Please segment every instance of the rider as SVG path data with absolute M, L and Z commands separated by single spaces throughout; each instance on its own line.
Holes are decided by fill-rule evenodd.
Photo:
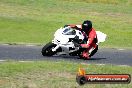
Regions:
M 87 48 L 82 52 L 82 57 L 86 59 L 88 59 L 93 55 L 89 55 L 93 53 L 90 53 L 95 49 L 96 49 L 94 53 L 96 53 L 98 49 L 98 45 L 96 44 L 97 42 L 97 35 L 95 30 L 92 26 L 92 22 L 90 20 L 86 20 L 81 24 L 83 25 L 72 25 L 74 24 L 70 25 L 65 25 L 67 26 L 71 26 L 69 27 L 75 28 L 81 30 L 85 37 L 87 37 L 87 41 L 86 42 L 88 43 L 84 44 L 81 44 L 82 49 L 83 48 Z

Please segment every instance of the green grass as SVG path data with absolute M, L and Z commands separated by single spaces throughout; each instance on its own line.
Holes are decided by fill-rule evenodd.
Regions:
M 87 84 L 83 86 L 78 86 L 75 79 L 78 71 L 79 65 L 81 64 L 82 66 L 86 71 L 86 73 L 91 74 L 128 74 L 132 75 L 132 67 L 123 66 L 107 65 L 102 65 L 88 64 L 75 63 L 67 61 L 64 61 L 60 60 L 60 61 L 53 62 L 55 61 L 44 61 L 24 62 L 20 62 L 12 61 L 0 63 L 0 88 L 76 88 L 74 87 L 81 88 L 130 88 L 132 87 L 132 83 L 128 84 L 91 84 L 89 85 Z
M 0 0 L 0 43 L 37 43 L 41 44 L 46 43 L 52 40 L 54 32 L 59 28 L 62 26 L 66 24 L 79 24 L 83 22 L 83 20 L 89 19 L 93 21 L 94 28 L 103 32 L 107 34 L 107 36 L 108 34 L 107 41 L 101 44 L 101 46 L 106 47 L 131 47 L 132 45 L 132 24 L 132 4 L 131 0 L 84 0 L 83 2 L 79 0 L 28 0 Z
M 88 3 L 97 3 L 110 4 L 115 4 L 115 5 L 119 4 L 123 4 L 128 5 L 132 4 L 132 1 L 130 0 L 65 0 L 68 1 L 74 1 L 78 2 L 76 1 L 83 2 L 81 1 Z

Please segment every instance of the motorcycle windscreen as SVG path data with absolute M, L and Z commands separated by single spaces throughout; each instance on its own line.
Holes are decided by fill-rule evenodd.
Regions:
M 65 27 L 67 28 L 64 28 L 63 34 L 66 35 L 76 35 L 76 33 L 75 29 L 69 27 Z

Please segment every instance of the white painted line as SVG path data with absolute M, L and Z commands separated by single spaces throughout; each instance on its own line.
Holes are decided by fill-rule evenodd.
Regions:
M 124 49 L 117 49 L 121 51 L 124 50 L 126 49 Z
M 119 65 L 117 66 L 129 67 L 129 65 Z
M 41 46 L 41 44 L 33 43 L 34 44 L 30 43 L 32 44 L 28 43 L 13 43 L 15 44 L 11 43 L 11 44 L 6 43 L 4 44 L 0 44 L 1 45 L 9 46 L 12 45 L 18 45 L 31 46 Z
M 90 63 L 82 63 L 80 64 L 87 65 L 93 64 L 98 65 L 105 65 L 107 64 L 102 64 Z
M 5 62 L 7 60 L 0 60 L 0 62 Z
M 34 62 L 32 61 L 17 61 L 20 62 Z
M 6 46 L 10 44 L 1 44 Z
M 82 63 L 80 64 L 87 65 L 91 65 L 88 63 Z
M 35 45 L 25 45 L 28 46 L 37 46 Z
M 95 64 L 98 65 L 107 65 L 105 64 Z
M 93 64 L 102 66 L 107 65 L 111 65 L 109 64 L 100 64 L 90 63 L 86 64 L 88 63 L 80 63 L 84 65 L 88 65 Z M 128 65 L 114 65 L 116 66 L 129 67 L 131 66 Z M 112 63 L 112 65 L 113 65 L 113 64 Z

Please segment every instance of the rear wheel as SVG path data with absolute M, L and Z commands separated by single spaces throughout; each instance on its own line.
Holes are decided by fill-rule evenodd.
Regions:
M 56 44 L 54 44 L 50 42 L 48 43 L 43 47 L 41 52 L 43 56 L 51 56 L 57 53 L 55 52 L 57 51 L 53 52 L 52 49 L 56 47 Z

